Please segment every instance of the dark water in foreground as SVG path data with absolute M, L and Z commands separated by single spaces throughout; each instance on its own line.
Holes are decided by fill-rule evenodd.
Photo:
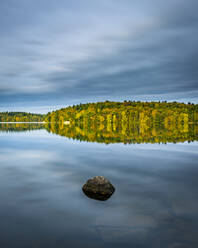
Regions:
M 39 129 L 33 128 L 29 131 L 23 127 L 19 128 L 21 132 L 16 132 L 16 128 L 10 128 L 8 133 L 5 129 L 0 132 L 0 242 L 1 248 L 30 248 L 101 247 L 169 248 L 198 248 L 198 141 L 192 142 L 160 144 L 131 144 L 125 145 L 121 143 L 107 144 L 92 142 L 81 142 L 49 133 L 39 125 Z M 80 189 L 87 179 L 97 175 L 103 175 L 109 179 L 116 189 L 111 198 L 106 201 L 98 201 L 87 198 Z

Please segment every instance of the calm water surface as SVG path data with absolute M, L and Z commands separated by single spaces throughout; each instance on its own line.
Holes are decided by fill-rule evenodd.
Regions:
M 187 142 L 174 144 L 170 143 L 166 144 L 109 144 L 82 142 L 53 134 L 49 133 L 44 129 L 16 132 L 0 132 L 0 228 L 0 248 L 31 248 L 100 247 L 168 248 L 198 248 L 198 142 Z M 86 197 L 81 189 L 86 180 L 97 175 L 103 175 L 109 179 L 116 189 L 111 198 L 106 201 L 97 201 Z

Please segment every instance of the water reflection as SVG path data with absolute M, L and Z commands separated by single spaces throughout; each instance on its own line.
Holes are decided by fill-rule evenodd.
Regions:
M 144 124 L 140 123 L 129 126 L 130 125 L 114 123 L 106 125 L 83 125 L 83 123 L 74 124 L 66 125 L 62 123 L 0 123 L 0 131 L 9 132 L 15 131 L 15 132 L 35 130 L 41 129 L 45 129 L 49 132 L 62 136 L 76 140 L 91 142 L 104 143 L 106 144 L 115 143 L 133 144 L 138 143 L 172 143 L 183 142 L 187 141 L 190 142 L 198 140 L 198 125 L 190 123 L 182 123 L 168 126 L 161 123 L 155 124 L 157 123 Z
M 32 123 L 26 122 L 28 123 L 11 123 L 7 122 L 9 123 L 0 123 L 0 132 L 21 132 L 35 130 L 43 129 L 44 128 L 44 124 L 42 123 Z
M 94 192 L 85 191 L 82 187 L 82 190 L 87 197 L 91 199 L 102 201 L 104 201 L 108 200 L 111 196 L 112 195 L 106 195 L 108 194 L 103 195 L 98 193 L 92 193 Z
M 98 125 L 94 124 L 87 125 L 87 123 L 80 123 L 76 124 L 64 125 L 64 123 L 47 123 L 45 126 L 48 131 L 59 135 L 78 140 L 82 141 L 103 143 L 107 144 L 114 143 L 122 143 L 126 144 L 137 143 L 165 143 L 170 142 L 174 143 L 187 141 L 189 142 L 198 140 L 198 125 L 195 125 L 187 123 L 177 123 L 170 125 L 166 125 L 163 123 L 148 123 L 150 124 L 142 123 L 138 123 L 129 126 L 125 123 L 112 123 L 102 124 Z
M 0 228 L 0 247 L 18 248 L 91 247 L 115 248 L 124 247 L 129 248 L 133 247 L 144 248 L 198 248 L 197 232 L 198 226 L 198 200 L 197 195 L 198 183 L 197 179 L 198 169 L 197 163 L 198 159 L 198 142 L 161 145 L 155 144 L 135 144 L 128 146 L 121 144 L 109 145 L 87 142 L 77 142 L 71 139 L 65 139 L 47 132 L 44 128 L 35 132 L 31 131 L 27 133 L 0 133 L 0 215 L 1 219 Z M 116 192 L 108 201 L 97 201 L 89 200 L 83 193 L 81 189 L 87 178 L 102 174 L 116 187 Z

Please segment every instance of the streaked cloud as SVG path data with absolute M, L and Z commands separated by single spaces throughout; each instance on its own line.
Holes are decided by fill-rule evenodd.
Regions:
M 96 1 L 86 0 L 82 2 L 75 1 L 33 0 L 26 1 L 2 0 L 0 4 L 0 100 L 0 110 L 21 108 L 21 107 L 37 109 L 46 106 L 56 107 L 82 102 L 103 100 L 107 99 L 114 100 L 134 99 L 143 100 L 173 100 L 198 102 L 198 67 L 198 19 L 196 11 L 198 6 L 197 0 L 169 0 L 165 2 L 160 0 L 148 1 L 118 1 Z

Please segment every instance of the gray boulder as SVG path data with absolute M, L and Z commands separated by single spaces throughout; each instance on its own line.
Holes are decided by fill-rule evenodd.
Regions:
M 100 200 L 104 201 L 111 197 L 115 190 L 114 186 L 104 177 L 102 176 L 97 176 L 90 179 L 83 185 L 82 189 L 86 196 L 93 199 Z

